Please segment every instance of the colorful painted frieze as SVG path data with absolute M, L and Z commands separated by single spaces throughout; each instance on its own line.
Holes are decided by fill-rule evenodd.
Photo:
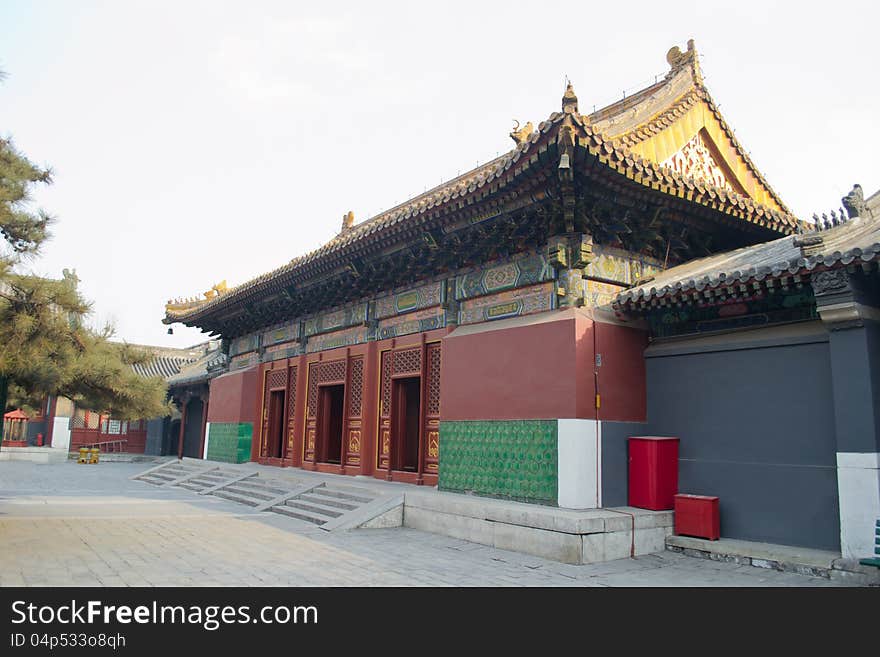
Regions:
M 593 259 L 585 269 L 586 276 L 624 285 L 631 285 L 644 278 L 654 275 L 662 270 L 662 264 L 657 260 L 646 256 L 607 246 L 595 245 L 593 252 Z
M 346 329 L 319 335 L 309 338 L 307 342 L 305 351 L 309 353 L 358 344 L 365 342 L 370 339 L 369 330 L 364 327 L 354 327 Z
M 368 304 L 364 302 L 355 305 L 320 314 L 305 321 L 303 331 L 305 336 L 312 336 L 364 323 L 368 318 Z
M 761 294 L 733 299 L 721 304 L 691 305 L 659 308 L 646 316 L 652 333 L 655 337 L 668 337 L 699 333 L 708 333 L 818 319 L 813 292 L 806 287 L 800 290 L 778 291 L 768 294 Z
M 393 317 L 379 321 L 377 335 L 378 339 L 384 339 L 442 328 L 445 326 L 445 311 L 435 308 L 406 314 L 399 317 Z
M 443 281 L 439 281 L 399 293 L 379 298 L 375 304 L 375 318 L 381 319 L 440 305 L 442 299 Z
M 459 323 L 463 325 L 537 313 L 554 309 L 555 296 L 553 283 L 549 282 L 506 291 L 461 302 Z
M 236 338 L 230 343 L 230 355 L 234 356 L 258 350 L 259 344 L 259 334 L 254 333 Z
M 524 287 L 551 280 L 555 278 L 555 272 L 545 256 L 537 252 L 526 256 L 488 266 L 457 276 L 455 280 L 455 296 L 457 300 L 469 299 L 519 287 Z
M 606 283 L 590 280 L 583 280 L 583 289 L 585 305 L 593 307 L 605 306 L 611 304 L 616 296 L 626 288 L 626 286 Z
M 236 356 L 231 359 L 230 364 L 230 370 L 234 371 L 247 368 L 258 363 L 258 356 L 256 352 L 249 352 L 251 353 Z
M 264 362 L 299 356 L 302 352 L 301 346 L 299 342 L 288 342 L 268 347 L 264 350 L 263 359 Z
M 300 325 L 298 321 L 294 321 L 271 329 L 262 334 L 262 346 L 266 347 L 268 346 L 291 341 L 299 338 Z

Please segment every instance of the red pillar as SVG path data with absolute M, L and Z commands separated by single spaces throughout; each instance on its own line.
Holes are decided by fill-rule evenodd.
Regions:
M 186 422 L 188 395 L 185 395 L 182 400 L 181 421 L 178 442 L 178 458 L 182 460 L 184 443 L 184 434 Z
M 208 412 L 209 396 L 206 392 L 201 397 L 203 404 L 201 434 L 200 443 L 199 458 L 205 459 L 204 451 L 206 436 L 206 429 Z

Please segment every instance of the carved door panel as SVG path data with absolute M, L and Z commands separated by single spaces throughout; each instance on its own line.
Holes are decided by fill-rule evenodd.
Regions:
M 421 375 L 421 346 L 385 352 L 382 355 L 381 380 L 381 397 L 379 431 L 379 451 L 377 464 L 378 468 L 389 469 L 389 461 L 398 462 L 397 458 L 392 455 L 393 439 L 395 432 L 394 426 L 393 379 L 403 377 L 417 377 Z
M 284 395 L 286 394 L 287 380 L 287 374 L 286 370 L 271 370 L 266 372 L 263 399 L 262 419 L 260 449 L 260 457 L 265 457 L 277 455 L 271 453 L 270 444 L 270 429 L 275 429 L 277 432 L 277 427 L 271 426 L 272 414 L 273 407 L 272 406 L 273 392 L 282 391 L 281 397 L 282 411 L 283 412 Z M 277 394 L 275 397 L 275 405 L 279 403 Z
M 437 474 L 439 465 L 439 434 L 440 412 L 440 381 L 441 347 L 440 343 L 427 344 L 426 363 L 425 407 L 424 442 L 424 473 Z
M 347 422 L 345 441 L 344 463 L 348 465 L 359 465 L 361 461 L 361 450 L 363 399 L 364 357 L 356 357 L 349 360 L 349 368 Z
M 319 386 L 323 384 L 345 384 L 346 372 L 346 360 L 341 360 L 323 362 L 313 362 L 308 364 L 308 394 L 307 413 L 305 429 L 304 452 L 303 456 L 306 461 L 316 461 L 316 443 L 318 439 L 319 391 Z
M 392 387 L 391 383 L 393 351 L 382 352 L 380 377 L 381 383 L 381 392 L 379 415 L 379 434 L 377 468 L 388 469 L 389 465 L 391 438 Z
M 288 377 L 289 384 L 287 402 L 288 406 L 287 421 L 287 444 L 284 456 L 289 457 L 293 453 L 294 445 L 295 418 L 298 368 L 296 365 L 289 368 Z

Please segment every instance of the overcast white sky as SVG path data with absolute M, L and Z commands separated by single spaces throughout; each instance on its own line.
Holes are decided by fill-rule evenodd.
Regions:
M 206 337 L 178 324 L 170 337 L 161 322 L 168 297 L 199 294 L 221 279 L 237 285 L 322 244 L 338 231 L 343 213 L 352 210 L 359 222 L 509 149 L 512 119 L 540 121 L 559 108 L 566 74 L 573 82 L 583 111 L 612 102 L 666 73 L 666 50 L 695 38 L 709 90 L 764 176 L 799 217 L 832 209 L 856 181 L 870 194 L 880 187 L 880 95 L 877 3 L 688 2 L 370 3 L 56 1 L 2 0 L 0 7 L 0 66 L 9 76 L 0 87 L 0 131 L 36 162 L 54 167 L 56 182 L 36 195 L 40 205 L 58 218 L 53 238 L 31 269 L 57 278 L 65 267 L 76 269 L 84 294 L 94 302 L 95 321 L 114 321 L 120 338 L 145 345 L 188 346 Z

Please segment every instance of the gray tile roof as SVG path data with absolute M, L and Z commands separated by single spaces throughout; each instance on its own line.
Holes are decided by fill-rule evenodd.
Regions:
M 177 386 L 195 384 L 209 379 L 220 373 L 225 367 L 228 358 L 218 348 L 209 351 L 196 361 L 187 364 L 180 368 L 180 371 L 167 379 L 169 386 Z
M 692 292 L 813 271 L 817 268 L 831 268 L 880 260 L 880 218 L 859 217 L 853 219 L 827 230 L 788 236 L 768 242 L 691 261 L 662 272 L 652 279 L 619 294 L 613 304 L 618 310 L 682 296 Z M 815 243 L 804 248 L 805 254 L 799 244 L 805 241 Z
M 180 370 L 182 366 L 192 361 L 192 359 L 184 356 L 166 356 L 160 355 L 147 362 L 142 364 L 135 364 L 131 366 L 137 374 L 145 378 L 158 377 L 165 379 L 177 374 Z

